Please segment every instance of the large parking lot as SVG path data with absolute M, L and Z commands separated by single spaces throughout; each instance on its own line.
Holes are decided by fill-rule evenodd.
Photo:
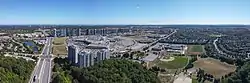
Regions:
M 146 45 L 148 44 L 143 44 L 139 43 L 136 41 L 135 40 L 135 39 L 127 37 L 116 36 L 112 38 L 109 39 L 114 40 L 116 40 L 114 42 L 110 42 L 109 46 L 113 52 L 121 52 L 131 50 L 135 50 L 139 49 L 145 45 Z

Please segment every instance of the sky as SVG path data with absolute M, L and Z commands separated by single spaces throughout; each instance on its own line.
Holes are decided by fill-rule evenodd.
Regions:
M 109 24 L 250 24 L 250 0 L 0 0 L 0 24 L 84 24 L 88 25 Z

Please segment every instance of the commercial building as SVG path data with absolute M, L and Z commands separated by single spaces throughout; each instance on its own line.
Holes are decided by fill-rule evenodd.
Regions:
M 176 53 L 185 54 L 185 52 L 187 49 L 187 45 L 179 44 L 164 44 L 163 46 L 166 51 L 167 49 L 167 52 Z

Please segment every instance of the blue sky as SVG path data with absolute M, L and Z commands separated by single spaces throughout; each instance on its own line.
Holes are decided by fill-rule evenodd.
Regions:
M 250 0 L 21 0 L 0 0 L 0 24 L 250 24 Z

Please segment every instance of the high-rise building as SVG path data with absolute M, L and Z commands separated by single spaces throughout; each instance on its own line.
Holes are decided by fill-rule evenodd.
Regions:
M 108 49 L 104 47 L 93 46 L 85 47 L 83 46 L 81 49 L 79 46 L 75 45 L 70 45 L 72 46 L 68 46 L 68 58 L 70 62 L 80 67 L 88 67 L 94 65 L 94 63 L 99 62 L 103 60 L 111 58 L 110 57 L 110 53 Z
M 108 59 L 111 57 L 109 56 L 110 54 L 108 49 L 101 49 L 103 50 L 98 50 L 96 53 L 97 56 L 96 57 L 98 62 L 103 60 Z
M 80 53 L 79 51 L 78 57 L 79 55 L 78 60 L 79 60 L 78 65 L 80 67 L 88 67 L 92 65 L 94 65 L 94 58 L 93 54 L 89 51 L 81 51 Z
M 96 35 L 96 29 L 86 29 L 86 35 Z
M 58 37 L 63 37 L 67 36 L 66 31 L 66 29 L 54 29 L 54 31 L 55 35 L 53 36 Z
M 81 28 L 79 28 L 77 29 L 78 33 L 77 36 L 81 36 L 82 35 L 81 32 Z
M 96 63 L 106 59 L 109 59 L 110 54 L 108 49 L 85 49 L 81 50 L 78 54 L 78 66 L 81 67 L 88 67 L 94 65 L 94 63 Z
M 54 37 L 57 37 L 57 30 L 55 29 L 54 28 L 53 33 Z
M 72 36 L 80 36 L 81 35 L 80 30 L 82 29 L 78 28 L 76 28 L 72 30 Z
M 72 45 L 68 46 L 68 58 L 70 62 L 70 63 L 77 64 L 78 63 L 78 59 L 79 47 L 76 45 Z

